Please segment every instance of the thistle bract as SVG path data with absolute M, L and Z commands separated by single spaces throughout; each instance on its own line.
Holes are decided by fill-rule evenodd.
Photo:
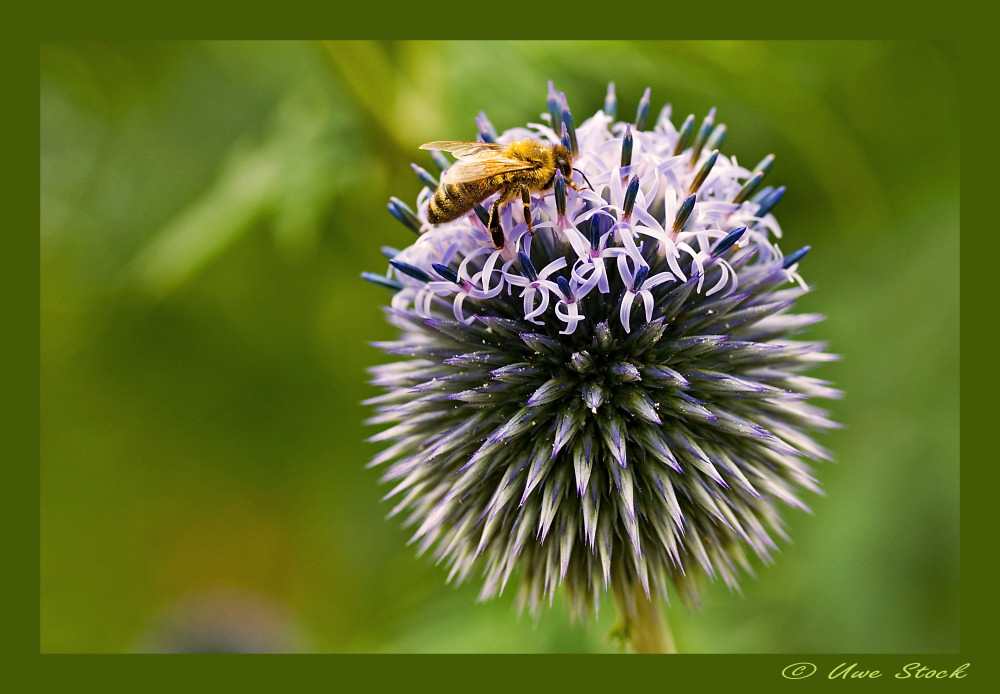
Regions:
M 540 123 L 494 135 L 499 144 L 529 137 L 573 146 L 573 182 L 557 174 L 551 187 L 530 197 L 533 233 L 529 235 L 520 199 L 500 208 L 504 245 L 496 249 L 487 226 L 490 199 L 457 221 L 433 227 L 425 219 L 434 179 L 421 168 L 416 212 L 394 198 L 389 211 L 420 235 L 405 250 L 385 249 L 392 260 L 387 275 L 365 275 L 395 292 L 386 313 L 400 337 L 377 345 L 403 360 L 372 368 L 373 383 L 386 391 L 368 402 L 378 409 L 370 423 L 390 426 L 372 438 L 390 444 L 371 463 L 384 466 L 394 508 L 414 530 L 413 541 L 449 567 L 453 580 L 483 574 L 482 598 L 496 596 L 514 577 L 520 602 L 536 614 L 561 586 L 575 613 L 590 611 L 610 588 L 628 614 L 640 594 L 697 600 L 698 576 L 720 577 L 733 588 L 753 555 L 767 561 L 784 535 L 779 510 L 785 505 L 803 508 L 802 491 L 818 491 L 808 460 L 829 457 L 811 434 L 834 425 L 809 399 L 838 396 L 828 383 L 802 374 L 814 364 L 832 359 L 820 343 L 792 339 L 822 316 L 789 312 L 808 287 L 796 272 L 806 248 L 785 256 L 777 245 L 782 233 L 771 211 L 785 190 L 762 185 L 773 158 L 750 170 L 718 151 L 726 126 L 716 125 L 714 109 L 698 127 L 690 116 L 676 129 L 667 106 L 650 127 L 648 91 L 634 123 L 616 122 L 617 99 L 610 87 L 604 109 L 574 128 L 565 97 L 550 87 L 549 110 Z M 480 113 L 478 129 L 493 136 L 493 125 Z

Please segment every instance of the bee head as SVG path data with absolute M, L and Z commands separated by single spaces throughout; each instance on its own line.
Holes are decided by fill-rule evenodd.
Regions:
M 554 162 L 556 166 L 563 174 L 567 180 L 572 180 L 572 163 L 571 156 L 566 148 L 560 145 L 553 146 Z

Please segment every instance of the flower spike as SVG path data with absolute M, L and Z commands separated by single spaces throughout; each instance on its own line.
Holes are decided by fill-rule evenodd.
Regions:
M 759 201 L 759 207 L 756 214 L 758 217 L 762 217 L 770 212 L 783 196 L 785 191 L 785 186 L 781 186 L 770 192 Z
M 630 165 L 632 160 L 633 140 L 631 129 L 631 125 L 626 125 L 626 130 L 622 141 L 621 156 L 621 167 L 624 169 Z
M 421 182 L 432 190 L 436 189 L 439 184 L 438 179 L 433 176 L 424 169 L 413 162 L 411 166 Z
M 811 247 L 807 245 L 792 253 L 785 257 L 783 262 L 783 266 L 786 270 L 799 262 L 809 251 Z
M 416 234 L 420 234 L 421 228 L 420 222 L 416 215 L 407 205 L 397 198 L 391 197 L 388 206 L 390 213 Z
M 615 92 L 614 82 L 609 82 L 603 109 L 604 113 L 613 120 L 617 115 L 617 100 Z
M 393 259 L 389 262 L 395 269 L 421 282 L 427 282 L 431 281 L 432 277 L 419 268 L 404 262 Z
M 362 272 L 361 277 L 367 281 L 380 286 L 396 291 L 403 289 L 404 285 L 397 281 L 375 273 L 367 272 Z
M 651 89 L 647 87 L 639 103 L 635 123 L 637 132 L 645 129 L 650 103 Z
M 439 263 L 432 264 L 432 269 L 440 276 L 446 280 L 458 286 L 462 286 L 462 283 L 457 273 L 447 266 Z
M 555 90 L 553 82 L 551 79 L 548 83 L 547 108 L 550 119 L 550 124 L 554 131 L 559 132 L 559 127 L 562 122 L 562 112 L 559 93 Z
M 693 180 L 689 187 L 688 192 L 692 194 L 697 192 L 715 165 L 719 154 L 717 149 L 705 161 Z
M 696 193 L 691 193 L 683 202 L 677 212 L 671 229 L 675 233 L 682 231 L 694 208 L 696 200 Z
M 743 202 L 753 195 L 763 180 L 765 175 L 763 171 L 755 173 L 751 178 L 750 177 L 733 199 L 733 202 L 738 204 Z
M 704 119 L 696 137 L 692 149 L 692 153 L 690 163 L 693 166 L 699 158 L 702 150 L 710 134 L 714 128 L 714 121 L 716 109 L 713 107 Z
M 560 95 L 561 105 L 561 112 L 562 122 L 566 129 L 570 144 L 568 148 L 572 156 L 575 157 L 579 154 L 575 125 L 564 93 Z
M 712 250 L 712 254 L 717 257 L 722 255 L 734 245 L 743 235 L 747 231 L 747 226 L 742 226 L 731 231 L 716 243 Z
M 639 179 L 637 175 L 632 177 L 626 190 L 622 212 L 623 219 L 628 220 L 631 218 L 634 205 L 639 188 Z
M 691 144 L 694 128 L 694 115 L 690 114 L 683 122 L 678 132 L 678 137 L 672 152 L 675 157 L 680 154 Z

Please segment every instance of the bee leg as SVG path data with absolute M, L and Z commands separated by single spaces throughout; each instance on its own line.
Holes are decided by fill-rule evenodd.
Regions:
M 530 196 L 528 188 L 522 184 L 521 189 L 521 196 L 523 204 L 524 219 L 526 224 L 529 235 L 533 236 L 534 234 L 531 223 L 530 202 Z
M 499 209 L 501 200 L 499 197 L 491 207 L 489 219 L 489 229 L 494 246 L 497 249 L 504 248 L 505 240 L 499 217 Z
M 595 191 L 589 180 L 583 172 L 583 171 L 574 168 L 583 178 L 587 185 L 590 190 Z M 584 188 L 579 187 L 570 180 L 567 180 L 567 184 L 573 189 L 581 192 Z

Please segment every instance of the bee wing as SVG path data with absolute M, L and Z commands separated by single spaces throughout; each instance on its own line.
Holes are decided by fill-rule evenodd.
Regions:
M 458 158 L 463 158 L 486 152 L 493 152 L 502 150 L 505 146 L 496 143 L 457 141 L 436 141 L 422 144 L 419 149 L 446 151 L 451 153 Z
M 445 172 L 444 181 L 450 184 L 466 183 L 480 180 L 503 173 L 534 168 L 531 163 L 518 159 L 502 157 L 497 156 L 491 153 L 485 153 L 480 155 L 461 159 Z

